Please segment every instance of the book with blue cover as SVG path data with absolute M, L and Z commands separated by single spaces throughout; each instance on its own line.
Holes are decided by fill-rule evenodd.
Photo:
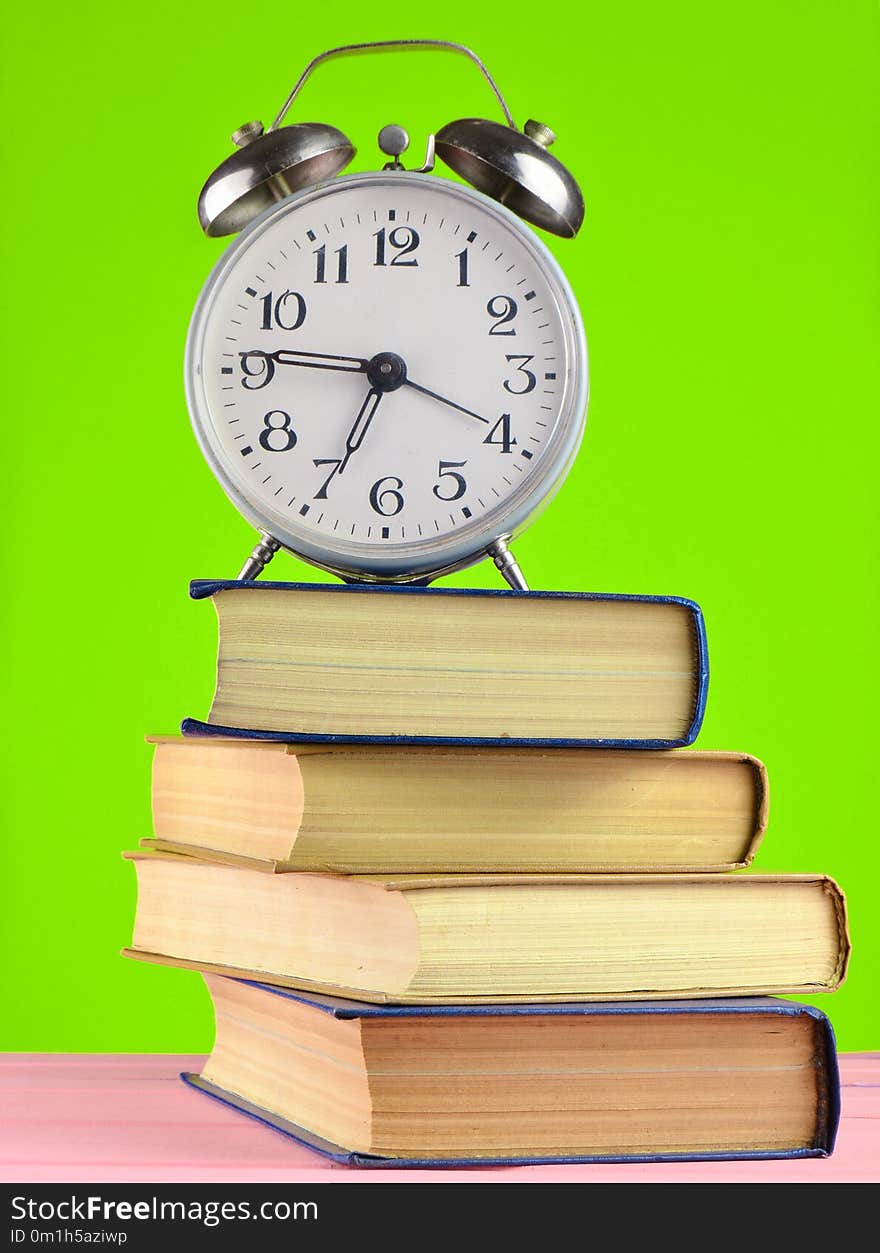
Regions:
M 826 1016 L 810 1006 L 768 998 L 665 1002 L 444 1006 L 379 1006 L 206 975 L 217 1018 L 217 1041 L 201 1075 L 183 1075 L 187 1083 L 342 1163 L 374 1167 L 827 1156 L 832 1150 L 839 1116 L 839 1086 L 833 1032 Z
M 669 748 L 693 743 L 702 721 L 708 681 L 706 635 L 701 611 L 694 602 L 678 597 L 474 590 L 372 585 L 318 585 L 268 582 L 198 581 L 190 585 L 193 599 L 212 599 L 219 619 L 219 648 L 216 691 L 207 722 L 187 718 L 181 728 L 188 735 L 244 736 L 294 742 L 344 742 Z

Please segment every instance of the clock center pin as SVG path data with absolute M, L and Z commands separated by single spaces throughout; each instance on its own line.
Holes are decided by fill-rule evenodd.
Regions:
M 367 371 L 367 376 L 372 386 L 381 392 L 392 392 L 401 387 L 407 381 L 407 371 L 405 362 L 398 354 L 391 352 L 381 352 L 372 357 L 368 364 Z

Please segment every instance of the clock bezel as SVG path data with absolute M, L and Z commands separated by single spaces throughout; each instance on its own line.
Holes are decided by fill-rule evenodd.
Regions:
M 218 259 L 200 293 L 189 326 L 185 350 L 184 379 L 187 403 L 196 440 L 215 477 L 240 514 L 294 556 L 350 581 L 383 582 L 427 581 L 484 559 L 493 542 L 514 539 L 541 513 L 562 484 L 579 449 L 585 427 L 589 387 L 588 353 L 581 315 L 569 281 L 547 246 L 509 210 L 484 194 L 436 175 L 403 171 L 370 171 L 337 177 L 297 193 L 268 208 L 248 225 Z M 211 415 L 201 366 L 208 319 L 227 275 L 240 258 L 282 216 L 352 185 L 389 187 L 412 181 L 424 187 L 426 178 L 440 182 L 444 192 L 479 207 L 517 235 L 548 281 L 560 312 L 565 343 L 566 369 L 564 401 L 545 452 L 525 484 L 465 532 L 450 532 L 411 545 L 403 542 L 376 550 L 373 546 L 317 537 L 298 528 L 292 518 L 289 527 L 269 515 L 255 492 L 248 494 L 250 487 L 218 437 Z

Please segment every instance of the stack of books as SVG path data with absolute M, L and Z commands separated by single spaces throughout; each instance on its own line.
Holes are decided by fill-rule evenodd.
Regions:
M 833 1146 L 839 1104 L 834 1041 L 827 1017 L 808 1006 L 774 997 L 833 991 L 844 978 L 848 952 L 844 898 L 823 875 L 745 875 L 767 823 L 768 781 L 761 762 L 741 753 L 687 751 L 700 728 L 708 681 L 706 637 L 699 607 L 679 598 L 232 582 L 193 584 L 192 596 L 212 599 L 220 621 L 217 690 L 207 723 L 183 722 L 184 736 L 154 739 L 153 835 L 131 854 L 140 885 L 131 957 L 202 971 L 216 1010 L 216 1043 L 203 1072 L 186 1082 L 342 1161 L 379 1165 L 826 1155 Z

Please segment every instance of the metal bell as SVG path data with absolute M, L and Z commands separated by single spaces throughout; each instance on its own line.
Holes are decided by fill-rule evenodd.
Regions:
M 231 136 L 238 149 L 219 165 L 203 186 L 198 203 L 199 222 L 207 236 L 222 236 L 240 231 L 266 208 L 296 191 L 332 177 L 350 163 L 356 151 L 350 140 L 337 128 L 323 123 L 298 123 L 263 132 L 262 122 L 251 122 L 240 128 Z
M 485 119 L 467 118 L 448 123 L 436 134 L 436 153 L 443 161 L 473 187 L 503 204 L 519 217 L 556 235 L 568 238 L 574 237 L 582 224 L 585 210 L 583 198 L 577 183 L 566 167 L 546 150 L 556 137 L 548 127 L 533 121 L 526 122 L 523 133 L 511 126 Z

